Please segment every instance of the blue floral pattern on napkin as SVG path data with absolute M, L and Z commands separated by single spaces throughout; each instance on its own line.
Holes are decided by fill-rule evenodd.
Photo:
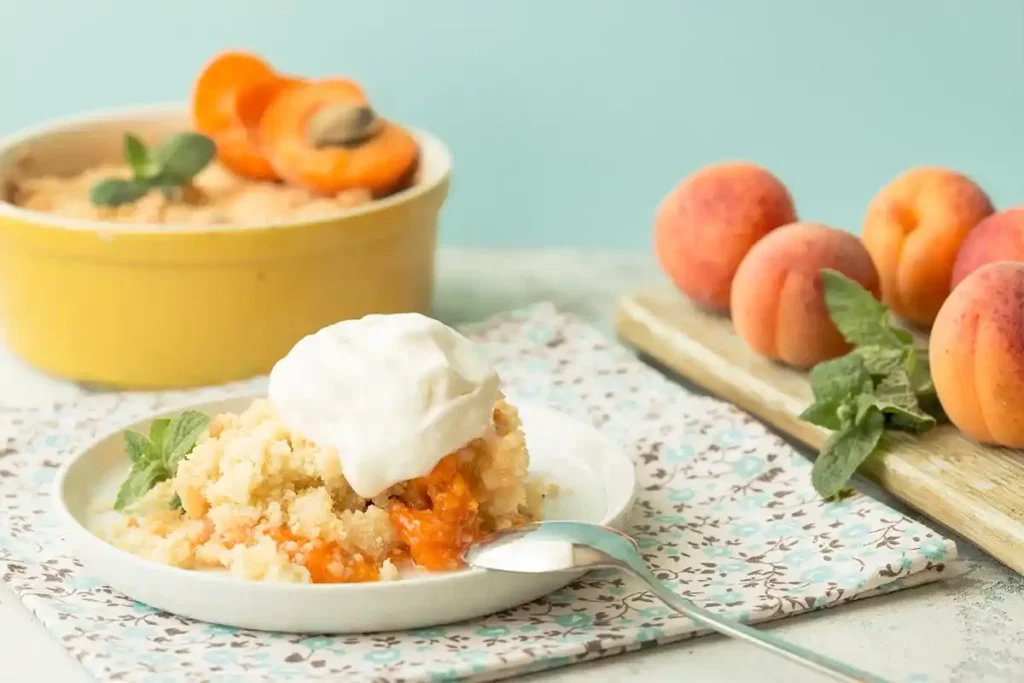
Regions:
M 809 462 L 740 409 L 673 384 L 589 327 L 545 304 L 510 313 L 464 329 L 496 364 L 510 393 L 557 409 L 591 423 L 622 444 L 635 459 L 639 492 L 629 529 L 658 575 L 679 592 L 703 606 L 754 623 L 885 593 L 940 578 L 957 552 L 952 542 L 873 499 L 857 494 L 835 503 L 821 502 L 809 483 Z M 52 634 L 97 678 L 139 682 L 363 680 L 406 682 L 466 679 L 491 680 L 675 641 L 700 634 L 689 620 L 670 612 L 634 581 L 612 572 L 596 572 L 538 601 L 470 623 L 408 632 L 332 637 L 258 633 L 190 621 L 140 605 L 95 581 L 67 550 L 49 511 L 48 487 L 56 468 L 76 447 L 110 426 L 186 400 L 207 400 L 265 387 L 263 378 L 230 386 L 187 392 L 93 396 L 43 409 L 0 409 L 0 573 L 5 581 Z

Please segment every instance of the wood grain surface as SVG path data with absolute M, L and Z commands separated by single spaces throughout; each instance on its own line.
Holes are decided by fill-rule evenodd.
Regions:
M 981 446 L 947 423 L 919 437 L 891 431 L 885 454 L 870 458 L 861 473 L 915 509 L 961 534 L 1015 571 L 1024 575 L 1024 454 L 1018 451 Z M 830 432 L 798 419 L 812 397 L 806 374 L 757 356 L 737 337 L 728 318 L 700 311 L 668 286 L 644 291 L 620 299 L 616 323 L 618 334 L 628 344 L 715 395 L 734 404 L 796 440 L 818 450 Z

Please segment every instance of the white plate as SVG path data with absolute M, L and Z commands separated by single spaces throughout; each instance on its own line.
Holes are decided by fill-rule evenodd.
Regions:
M 89 531 L 97 502 L 107 502 L 129 469 L 120 432 L 129 427 L 147 433 L 150 420 L 156 417 L 171 416 L 190 406 L 210 414 L 243 411 L 255 397 L 249 396 L 180 407 L 116 429 L 75 455 L 60 469 L 53 487 L 54 505 L 66 535 L 90 573 L 129 597 L 158 609 L 203 621 L 249 629 L 310 633 L 348 633 L 420 628 L 480 617 L 529 602 L 568 584 L 583 573 L 521 574 L 472 570 L 419 575 L 390 582 L 343 584 L 291 584 L 244 581 L 224 572 L 186 570 L 157 563 L 118 549 Z M 597 522 L 621 528 L 634 498 L 635 476 L 632 462 L 621 449 L 593 428 L 548 408 L 517 402 L 531 458 L 531 470 L 565 489 L 546 503 L 545 518 Z

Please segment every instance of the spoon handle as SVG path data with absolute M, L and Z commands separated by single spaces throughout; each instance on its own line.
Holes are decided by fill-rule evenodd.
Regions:
M 641 564 L 637 566 L 627 566 L 631 571 L 646 582 L 655 595 L 673 609 L 689 617 L 697 623 L 726 635 L 748 642 L 810 669 L 829 676 L 837 680 L 853 683 L 887 683 L 885 680 L 825 656 L 787 642 L 769 633 L 752 628 L 742 623 L 721 617 L 694 604 L 678 595 L 657 578 L 646 566 Z

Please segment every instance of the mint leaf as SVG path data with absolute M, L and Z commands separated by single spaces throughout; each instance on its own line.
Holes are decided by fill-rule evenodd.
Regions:
M 908 332 L 896 328 L 891 324 L 887 307 L 856 282 L 839 272 L 831 269 L 824 269 L 820 272 L 823 281 L 825 302 L 832 320 L 840 332 L 852 346 L 866 346 L 901 347 L 911 342 L 913 338 Z
M 149 438 L 153 445 L 157 454 L 162 457 L 164 436 L 171 421 L 169 418 L 158 418 L 153 420 L 150 427 Z
M 191 452 L 199 436 L 207 426 L 210 418 L 201 412 L 193 410 L 186 410 L 172 420 L 166 429 L 164 436 L 162 453 L 164 461 L 172 474 L 176 472 L 178 462 Z
M 147 149 L 140 139 L 131 133 L 126 133 L 124 137 L 124 144 L 125 158 L 127 163 L 132 170 L 133 174 L 135 180 L 142 180 L 146 178 L 150 172 L 150 162 L 149 153 Z
M 948 418 L 939 400 L 937 393 L 933 385 L 927 390 L 918 390 L 917 395 L 920 409 L 934 418 L 937 424 L 947 422 Z
M 930 371 L 930 363 L 928 359 L 927 350 L 916 349 L 909 356 L 905 367 L 907 372 L 910 377 L 914 392 L 917 394 L 920 400 L 930 395 L 935 395 L 936 391 Z
M 861 357 L 870 375 L 884 376 L 906 365 L 908 352 L 902 348 L 871 345 L 856 348 L 851 352 Z
M 880 407 L 884 405 L 893 407 L 913 418 L 934 424 L 934 418 L 921 410 L 917 394 L 910 377 L 904 370 L 898 370 L 884 377 L 878 384 L 875 390 L 875 396 Z
M 125 157 L 134 177 L 130 180 L 112 178 L 99 181 L 90 189 L 90 199 L 95 206 L 120 206 L 134 202 L 153 190 L 160 190 L 168 199 L 172 199 L 179 188 L 190 183 L 195 176 L 212 161 L 216 154 L 216 145 L 212 139 L 197 133 L 182 133 L 170 136 L 159 145 L 148 149 L 137 136 L 127 133 L 124 138 Z
M 903 371 L 898 371 L 886 376 L 878 385 L 873 399 L 875 405 L 887 416 L 889 424 L 898 429 L 919 433 L 923 433 L 936 425 L 936 418 L 922 410 L 909 376 Z
M 821 495 L 829 498 L 841 489 L 859 466 L 878 445 L 886 428 L 923 434 L 945 418 L 931 378 L 926 349 L 916 348 L 913 335 L 893 324 L 888 308 L 856 282 L 835 270 L 823 269 L 821 273 L 825 300 L 831 320 L 854 349 L 844 357 L 820 363 L 812 369 L 809 378 L 816 401 L 799 416 L 804 420 L 833 431 L 823 447 L 812 469 L 812 482 Z
M 881 439 L 885 426 L 885 419 L 881 411 L 875 406 L 868 406 L 858 418 L 830 436 L 813 464 L 811 476 L 813 487 L 824 498 L 830 498 L 839 493 L 852 477 L 858 468 L 877 447 Z
M 939 400 L 930 371 L 930 365 L 926 349 L 915 348 L 908 356 L 905 366 L 906 371 L 910 378 L 912 389 L 916 396 L 921 410 L 934 418 L 936 424 L 948 421 L 948 418 Z
M 145 464 L 159 457 L 158 452 L 154 448 L 152 443 L 143 435 L 134 431 L 126 430 L 123 435 L 126 453 L 129 459 L 134 464 Z
M 159 184 L 172 185 L 181 185 L 188 182 L 212 161 L 216 154 L 216 145 L 211 138 L 196 133 L 182 133 L 171 136 L 151 151 L 151 157 L 157 170 L 154 180 Z
M 94 205 L 116 207 L 131 203 L 142 197 L 148 192 L 148 188 L 145 184 L 130 180 L 113 178 L 100 181 L 90 189 L 90 199 Z
M 191 451 L 198 437 L 207 426 L 209 419 L 205 414 L 194 410 L 187 410 L 173 419 L 163 418 L 154 419 L 150 426 L 150 438 L 131 430 L 125 430 L 124 435 L 127 454 L 132 463 L 132 470 L 119 489 L 113 509 L 121 510 L 142 497 L 156 484 L 175 476 L 178 463 Z M 181 509 L 181 500 L 175 495 L 170 504 L 173 509 Z
M 177 193 L 179 186 L 165 182 L 158 178 L 151 185 L 152 188 L 161 192 L 167 200 L 172 201 Z
M 814 403 L 802 412 L 800 418 L 813 424 L 833 430 L 840 429 L 845 421 L 844 410 L 861 393 L 874 391 L 870 375 L 862 358 L 851 353 L 841 357 L 820 363 L 811 370 L 809 379 L 815 399 Z
M 146 463 L 139 463 L 134 466 L 128 478 L 124 481 L 119 490 L 114 505 L 114 509 L 120 511 L 142 498 L 154 485 L 168 478 L 168 473 L 163 463 L 158 460 L 153 460 Z
M 871 379 L 863 358 L 854 354 L 848 354 L 841 357 L 819 363 L 811 369 L 809 377 L 812 390 L 816 400 L 823 401 L 842 399 L 848 395 L 866 390 L 871 391 Z
M 830 430 L 839 430 L 842 426 L 842 420 L 839 415 L 840 409 L 844 402 L 840 400 L 830 401 L 827 400 L 823 401 L 817 401 L 808 407 L 800 414 L 799 419 Z

